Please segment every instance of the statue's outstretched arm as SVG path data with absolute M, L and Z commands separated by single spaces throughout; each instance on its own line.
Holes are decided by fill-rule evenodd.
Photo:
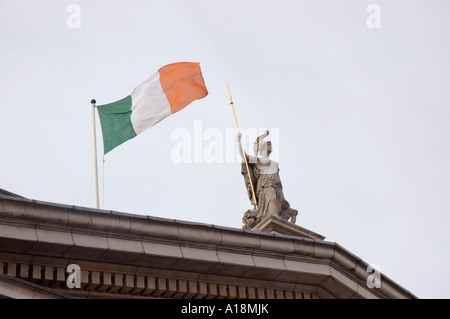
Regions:
M 259 140 L 263 139 L 269 135 L 269 131 L 267 129 L 264 133 L 259 136 L 258 136 L 257 140 Z
M 269 131 L 267 129 L 265 132 L 257 137 L 254 143 L 255 145 L 258 144 L 259 144 L 259 142 L 263 140 L 263 139 L 269 135 Z

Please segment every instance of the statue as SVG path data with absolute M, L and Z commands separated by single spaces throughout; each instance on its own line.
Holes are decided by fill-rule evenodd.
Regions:
M 268 157 L 272 151 L 272 146 L 270 141 L 263 141 L 269 134 L 268 129 L 262 135 L 258 136 L 254 143 L 254 157 L 244 154 L 243 146 L 238 148 L 243 161 L 241 167 L 241 172 L 244 178 L 245 184 L 252 204 L 256 206 L 254 210 L 247 210 L 243 217 L 244 229 L 252 229 L 263 219 L 269 215 L 278 216 L 295 224 L 296 218 L 298 211 L 291 208 L 289 203 L 284 197 L 279 172 L 279 164 Z M 242 146 L 241 140 L 242 135 L 239 131 L 237 135 L 239 144 Z M 256 197 L 256 204 L 253 198 Z M 251 175 L 249 179 L 248 171 Z M 253 185 L 249 184 L 253 181 Z

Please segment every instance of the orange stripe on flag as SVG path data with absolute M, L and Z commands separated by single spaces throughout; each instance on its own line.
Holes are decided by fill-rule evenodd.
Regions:
M 175 113 L 182 109 L 195 100 L 203 98 L 208 94 L 200 67 L 200 63 L 192 62 L 180 62 L 176 63 L 170 64 L 159 69 L 160 79 L 161 86 L 167 97 L 170 105 L 171 112 Z

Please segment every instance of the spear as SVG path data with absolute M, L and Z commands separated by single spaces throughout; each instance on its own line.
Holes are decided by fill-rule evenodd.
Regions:
M 244 159 L 248 176 L 249 177 L 249 181 L 252 193 L 253 200 L 255 207 L 256 210 L 258 210 L 258 206 L 256 197 L 253 184 L 252 178 L 251 176 L 247 158 L 242 141 L 242 139 L 240 139 L 240 145 Z M 240 131 L 235 111 L 231 93 L 230 89 L 227 82 L 227 84 L 228 94 L 234 117 L 237 129 L 237 132 L 240 133 Z

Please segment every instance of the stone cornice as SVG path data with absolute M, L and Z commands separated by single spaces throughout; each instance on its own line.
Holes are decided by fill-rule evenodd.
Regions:
M 343 292 L 341 297 L 350 297 L 356 294 L 363 298 L 417 298 L 383 274 L 381 278 L 381 289 L 369 289 L 366 285 L 368 264 L 342 247 L 335 243 L 293 236 L 237 229 L 205 224 L 145 216 L 44 202 L 8 196 L 0 195 L 0 250 L 12 253 L 24 253 L 34 256 L 38 255 L 139 268 L 148 267 L 170 271 L 178 271 L 184 273 L 194 272 L 208 276 L 214 275 L 241 276 L 249 280 L 266 280 L 305 285 L 315 285 L 323 288 L 323 297 L 337 297 L 332 287 L 339 286 L 339 291 Z

